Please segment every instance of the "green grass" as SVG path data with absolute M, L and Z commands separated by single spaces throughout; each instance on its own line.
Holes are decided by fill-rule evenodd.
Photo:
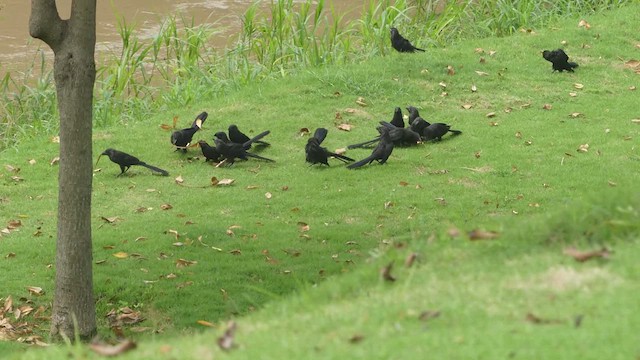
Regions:
M 638 37 L 632 25 L 638 6 L 587 18 L 592 29 L 577 28 L 579 17 L 511 37 L 468 40 L 453 46 L 413 55 L 390 53 L 358 64 L 313 68 L 285 78 L 249 85 L 222 96 L 200 99 L 184 108 L 97 129 L 94 133 L 94 155 L 111 146 L 172 172 L 168 178 L 152 176 L 148 170 L 134 167 L 128 176 L 116 178 L 118 167 L 102 158 L 94 179 L 93 218 L 95 287 L 101 337 L 112 337 L 105 316 L 109 310 L 128 306 L 142 312 L 147 330 L 138 334 L 125 325 L 125 335 L 140 341 L 139 348 L 123 358 L 220 358 L 215 341 L 230 318 L 238 319 L 237 348 L 227 356 L 237 358 L 438 358 L 619 359 L 637 357 L 637 263 L 640 201 L 637 189 L 638 153 L 637 97 L 638 75 L 623 66 L 625 60 L 638 57 Z M 2 161 L 21 171 L 0 170 L 0 220 L 21 219 L 23 226 L 0 239 L 3 298 L 11 294 L 16 304 L 23 297 L 49 309 L 52 296 L 57 167 L 48 164 L 57 153 L 57 145 L 45 136 L 23 140 L 20 146 L 2 151 Z M 395 150 L 387 165 L 348 171 L 337 163 L 326 169 L 305 165 L 300 128 L 328 127 L 331 131 L 324 145 L 332 149 L 373 137 L 377 121 L 390 119 L 394 106 L 417 105 L 425 119 L 450 123 L 465 134 L 436 143 Z M 195 136 L 210 141 L 213 133 L 233 123 L 253 134 L 269 128 L 271 145 L 262 155 L 276 159 L 275 165 L 253 161 L 218 169 L 201 161 L 195 148 L 186 156 L 171 151 L 169 133 L 158 126 L 179 115 L 179 126 L 186 126 L 203 109 L 210 113 L 203 130 Z M 27 350 L 13 343 L 0 342 L 0 351 L 21 358 L 91 357 L 93 353 L 83 346 L 57 346 L 50 350 Z M 564 40 L 567 53 L 581 65 L 574 74 L 554 74 L 539 50 L 561 46 Z M 614 251 L 611 259 L 578 263 L 561 252 L 569 246 L 593 250 L 605 245 Z M 471 242 L 465 234 L 474 229 L 497 231 L 499 239 Z M 379 269 L 395 260 L 393 284 L 380 280 Z M 208 187 L 211 176 L 236 179 L 232 187 Z M 416 251 L 419 260 L 413 268 L 403 267 L 404 257 Z M 28 295 L 25 286 L 41 286 L 46 293 L 40 298 Z M 436 319 L 419 320 L 425 310 L 441 311 Z M 535 324 L 524 319 L 529 312 L 551 324 Z M 215 323 L 215 330 L 201 330 L 198 319 Z M 176 268 L 178 258 L 198 262 L 190 267 Z M 357 158 L 368 156 L 368 150 L 350 150 L 347 155 Z M 334 127 L 342 121 L 352 125 L 349 133 Z M 137 255 L 120 260 L 112 255 L 120 251 Z M 35 333 L 46 337 L 47 321 Z M 354 101 L 361 96 L 369 106 L 359 107 Z M 101 218 L 119 217 L 114 224 L 106 224 Z M 576 151 L 582 144 L 589 144 L 589 152 Z M 309 231 L 301 232 L 300 221 L 309 225 Z M 580 327 L 574 325 L 576 316 L 584 317 Z M 363 337 L 360 343 L 349 342 L 356 335 Z M 185 186 L 174 183 L 179 174 Z M 456 75 L 446 75 L 449 64 Z M 439 81 L 447 84 L 445 97 Z M 461 236 L 448 236 L 456 228 Z

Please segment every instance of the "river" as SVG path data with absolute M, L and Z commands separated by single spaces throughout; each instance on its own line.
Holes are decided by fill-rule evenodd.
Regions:
M 213 24 L 219 32 L 211 39 L 216 47 L 224 47 L 233 39 L 241 25 L 241 16 L 253 1 L 249 0 L 180 0 L 176 1 L 162 0 L 97 0 L 97 51 L 106 51 L 117 49 L 121 39 L 117 32 L 119 19 L 124 18 L 127 24 L 134 24 L 139 38 L 152 37 L 157 33 L 163 18 L 170 14 L 182 16 L 190 21 L 192 17 L 196 24 L 205 23 Z M 33 59 L 38 47 L 47 48 L 40 40 L 31 39 L 28 30 L 28 24 L 31 8 L 31 0 L 0 0 L 0 75 L 4 76 L 7 71 L 20 70 Z M 364 0 L 333 0 L 336 11 L 341 14 L 353 12 L 355 18 L 364 4 Z M 62 18 L 69 18 L 71 0 L 56 0 Z M 326 0 L 325 9 L 330 9 L 330 0 Z M 262 1 L 267 7 L 271 1 Z

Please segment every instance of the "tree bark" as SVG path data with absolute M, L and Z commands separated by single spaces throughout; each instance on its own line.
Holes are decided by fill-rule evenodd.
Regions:
M 55 337 L 90 339 L 96 334 L 96 318 L 93 291 L 91 226 L 92 158 L 92 106 L 96 69 L 94 57 L 96 36 L 96 0 L 73 0 L 70 20 L 61 20 L 54 0 L 33 0 L 29 28 L 31 36 L 43 40 L 54 52 L 54 74 L 60 118 L 60 145 L 58 215 L 56 250 L 56 271 L 53 310 L 51 321 L 51 334 Z

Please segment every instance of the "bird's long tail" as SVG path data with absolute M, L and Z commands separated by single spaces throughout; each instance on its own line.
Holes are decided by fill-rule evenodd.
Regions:
M 356 160 L 351 158 L 340 154 L 329 152 L 328 151 L 328 155 L 333 157 L 346 163 L 349 162 L 353 162 Z
M 252 153 L 248 153 L 247 151 L 246 156 L 254 158 L 259 159 L 270 162 L 274 162 L 276 161 L 265 157 L 263 157 Z
M 169 174 L 167 171 L 151 165 L 147 164 L 143 162 L 140 162 L 140 163 L 136 165 L 140 165 L 143 166 L 162 175 L 163 176 L 168 176 Z
M 579 65 L 577 63 L 573 62 L 568 62 L 568 65 L 572 68 L 577 68 Z
M 425 50 L 420 48 L 415 47 L 414 46 L 415 50 L 422 52 L 425 52 Z
M 267 130 L 257 135 L 243 144 L 243 145 L 245 148 L 255 142 L 256 142 L 269 134 L 270 134 L 270 130 Z
M 448 131 L 452 133 L 454 135 L 458 135 L 462 134 L 462 131 L 450 129 Z
M 367 164 L 373 161 L 375 157 L 374 156 L 373 154 L 366 158 L 353 163 L 347 166 L 348 169 L 351 169 L 358 168 Z
M 348 149 L 360 148 L 364 148 L 377 142 L 380 140 L 380 136 L 377 137 L 371 140 L 361 143 L 350 145 L 347 146 Z

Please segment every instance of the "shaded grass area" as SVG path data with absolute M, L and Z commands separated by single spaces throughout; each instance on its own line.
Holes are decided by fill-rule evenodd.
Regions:
M 110 336 L 105 313 L 128 306 L 145 316 L 141 336 L 125 325 L 125 336 L 148 339 L 131 357 L 211 358 L 219 355 L 214 339 L 222 333 L 226 319 L 258 312 L 239 319 L 238 350 L 229 355 L 240 358 L 345 357 L 391 358 L 427 354 L 440 357 L 609 358 L 637 356 L 636 338 L 621 335 L 636 329 L 638 320 L 629 310 L 635 308 L 639 203 L 635 185 L 638 167 L 638 125 L 633 123 L 638 75 L 623 65 L 633 55 L 639 39 L 630 26 L 636 7 L 590 18 L 591 30 L 577 28 L 577 18 L 551 28 L 499 39 L 468 40 L 455 46 L 415 56 L 393 53 L 356 65 L 306 70 L 288 79 L 259 83 L 186 108 L 94 131 L 94 155 L 111 146 L 172 172 L 168 178 L 152 176 L 147 169 L 134 167 L 128 176 L 117 178 L 118 166 L 102 159 L 95 174 L 93 203 L 95 283 L 102 336 Z M 2 260 L 4 296 L 24 297 L 48 307 L 52 295 L 57 167 L 49 165 L 58 147 L 46 136 L 2 152 L 3 161 L 21 171 L 1 170 L 3 222 L 21 218 L 22 227 L 1 238 Z M 448 122 L 465 134 L 414 148 L 395 150 L 387 165 L 349 171 L 336 164 L 326 169 L 305 165 L 300 128 L 330 127 L 325 146 L 334 149 L 374 136 L 377 121 L 390 119 L 394 106 L 416 105 L 427 120 Z M 187 156 L 172 151 L 168 133 L 159 126 L 178 114 L 180 126 L 187 126 L 202 109 L 210 112 L 199 138 L 210 141 L 214 132 L 235 123 L 249 134 L 271 129 L 264 155 L 278 160 L 275 164 L 248 162 L 221 169 L 203 163 L 193 148 Z M 574 74 L 554 74 L 539 50 L 560 46 L 565 39 L 567 53 L 581 65 Z M 613 258 L 580 264 L 561 252 L 570 245 L 582 249 L 613 248 Z M 497 232 L 499 239 L 471 242 L 465 233 L 477 229 Z M 50 354 L 81 357 L 90 354 L 84 347 L 59 347 Z M 199 319 L 214 323 L 217 329 L 192 337 L 169 340 L 174 335 L 200 333 Z M 394 284 L 379 280 L 379 269 L 395 260 Z M 236 179 L 229 188 L 208 186 L 211 177 Z M 419 255 L 418 265 L 407 269 L 401 264 L 411 251 Z M 29 296 L 24 286 L 40 286 L 46 291 L 42 297 Z M 427 310 L 441 312 L 438 318 L 420 321 L 420 315 Z M 19 351 L 15 357 L 41 357 L 41 351 Z M 352 150 L 346 154 L 357 159 L 368 155 L 368 150 Z M 615 346 L 584 347 L 605 338 Z M 354 129 L 345 133 L 334 126 L 348 122 Z M 550 324 L 526 321 L 528 312 Z M 198 261 L 191 266 L 177 267 L 179 260 Z M 120 251 L 129 255 L 125 260 L 112 256 Z M 583 144 L 590 144 L 587 152 L 576 151 Z M 366 108 L 355 104 L 363 96 Z M 184 187 L 174 183 L 180 174 Z M 107 224 L 101 217 L 119 219 Z M 456 75 L 446 74 L 450 64 Z M 585 323 L 575 326 L 578 315 Z

